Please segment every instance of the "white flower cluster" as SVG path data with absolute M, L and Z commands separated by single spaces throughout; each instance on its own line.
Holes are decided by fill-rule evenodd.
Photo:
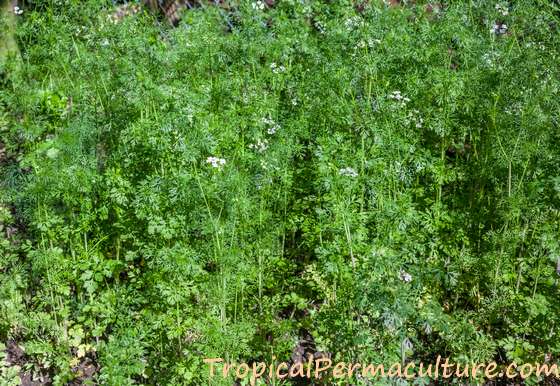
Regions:
M 390 99 L 396 100 L 397 101 L 401 101 L 405 103 L 409 102 L 411 100 L 407 97 L 402 95 L 400 91 L 398 90 L 394 91 L 387 97 Z
M 258 10 L 263 10 L 265 9 L 265 5 L 263 1 L 259 0 L 252 4 L 253 9 Z
M 222 158 L 211 156 L 206 159 L 206 162 L 210 164 L 214 168 L 219 168 L 223 167 L 226 163 L 226 160 Z
M 543 51 L 547 50 L 546 49 L 546 46 L 541 42 L 536 43 L 532 42 L 527 42 L 525 45 L 526 48 L 530 48 L 534 46 L 535 46 L 539 49 Z
M 382 40 L 378 39 L 371 39 L 371 38 L 367 40 L 367 42 L 364 40 L 360 40 L 357 45 L 357 48 L 362 48 L 362 49 L 366 47 L 372 48 L 376 45 L 380 44 Z
M 343 176 L 346 176 L 354 178 L 358 176 L 358 174 L 355 169 L 354 169 L 350 167 L 345 167 L 347 168 L 342 168 L 339 170 L 339 174 Z
M 489 52 L 484 54 L 482 57 L 483 64 L 488 67 L 493 67 L 497 65 L 500 58 L 498 52 L 491 51 Z
M 268 126 L 267 131 L 268 134 L 272 135 L 276 133 L 280 128 L 280 126 L 274 122 L 275 121 L 269 118 L 265 117 L 262 120 L 264 124 Z
M 396 90 L 397 91 L 393 91 L 390 95 L 389 93 L 388 98 L 393 100 L 397 102 L 400 106 L 401 107 L 405 107 L 408 102 L 410 102 L 410 99 L 407 97 L 402 95 L 400 91 Z
M 495 5 L 495 9 L 503 16 L 507 16 L 509 14 L 509 10 L 507 5 L 502 3 L 498 3 Z
M 414 164 L 414 170 L 417 172 L 419 172 L 425 169 L 426 167 L 426 165 L 424 161 L 415 161 Z
M 23 9 L 19 8 L 18 6 L 14 6 L 13 10 L 14 14 L 19 15 L 23 14 Z
M 269 170 L 278 172 L 280 169 L 278 166 L 263 159 L 260 160 L 260 165 L 263 170 Z M 272 183 L 272 179 L 268 182 Z
M 258 138 L 257 142 L 249 145 L 250 148 L 257 151 L 257 152 L 262 153 L 268 149 L 268 140 L 264 139 L 263 140 L 259 139 Z
M 276 63 L 272 63 L 270 66 L 271 69 L 273 73 L 282 73 L 286 71 L 286 68 L 282 65 L 278 66 Z
M 400 280 L 401 280 L 408 283 L 412 281 L 412 276 L 410 274 L 403 270 L 401 270 L 399 276 Z
M 498 35 L 502 35 L 506 33 L 507 33 L 508 28 L 506 24 L 504 23 L 495 23 L 492 27 L 490 31 L 490 32 L 495 34 Z
M 362 23 L 360 17 L 356 16 L 349 18 L 345 21 L 344 26 L 345 24 L 346 29 L 351 30 L 355 28 L 360 26 Z
M 411 182 L 412 176 L 410 172 L 406 166 L 402 161 L 395 161 L 394 166 L 394 170 L 396 175 L 399 180 L 405 184 L 410 184 Z
M 418 110 L 414 109 L 408 116 L 406 120 L 407 124 L 413 123 L 414 124 L 416 128 L 422 128 L 423 126 L 423 119 L 420 115 L 420 113 Z
M 506 107 L 505 106 L 504 112 L 509 115 L 520 114 L 520 113 L 522 110 L 522 105 L 518 102 L 511 104 Z
M 323 24 L 319 21 L 315 21 L 314 24 L 315 28 L 319 31 L 319 33 L 323 34 L 327 31 L 326 30 Z

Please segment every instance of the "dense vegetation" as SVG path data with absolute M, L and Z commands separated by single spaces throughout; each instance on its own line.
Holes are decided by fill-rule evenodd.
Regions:
M 2 64 L 0 98 L 0 341 L 6 350 L 0 357 L 0 384 L 16 384 L 21 374 L 49 377 L 52 383 L 195 385 L 209 384 L 204 357 L 219 357 L 234 361 L 288 360 L 303 335 L 312 337 L 317 350 L 329 352 L 336 361 L 384 363 L 433 360 L 437 354 L 459 361 L 533 362 L 560 356 L 560 294 L 556 267 L 560 259 L 559 5 L 551 0 L 524 0 L 497 3 L 480 0 L 439 4 L 296 0 L 277 1 L 274 7 L 244 2 L 228 11 L 210 6 L 188 11 L 177 28 L 170 28 L 148 12 L 113 23 L 107 18 L 112 2 L 47 0 L 24 3 L 15 36 L 22 57 Z

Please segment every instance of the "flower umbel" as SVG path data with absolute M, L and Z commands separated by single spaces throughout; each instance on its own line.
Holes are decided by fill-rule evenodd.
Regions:
M 509 10 L 507 5 L 503 3 L 498 3 L 495 5 L 495 9 L 503 16 L 507 16 L 509 14 Z
M 286 70 L 286 68 L 282 65 L 278 65 L 275 63 L 271 63 L 270 67 L 273 73 L 277 73 L 276 74 L 285 72 Z
M 345 167 L 347 168 L 342 168 L 339 170 L 339 174 L 343 176 L 346 176 L 354 178 L 358 176 L 358 174 L 355 169 L 354 169 L 350 167 Z
M 402 103 L 403 105 L 411 101 L 410 100 L 408 97 L 402 95 L 400 91 L 398 90 L 396 90 L 389 94 L 388 98 Z
M 222 158 L 211 156 L 206 159 L 206 162 L 210 164 L 214 168 L 219 168 L 223 167 L 226 163 L 226 160 Z
M 407 124 L 413 123 L 414 124 L 416 128 L 422 128 L 423 126 L 423 119 L 420 115 L 419 111 L 415 109 L 410 113 L 408 115 L 406 120 Z
M 263 1 L 261 1 L 259 0 L 252 4 L 253 9 L 258 10 L 263 10 L 265 9 L 265 5 Z
M 272 135 L 276 133 L 280 128 L 280 126 L 274 122 L 275 121 L 269 118 L 265 117 L 262 120 L 264 124 L 268 126 L 267 131 L 268 134 Z
M 258 138 L 257 142 L 249 145 L 250 148 L 257 151 L 257 152 L 262 153 L 267 150 L 268 146 L 268 140 L 264 139 L 263 140 L 259 139 Z
M 502 35 L 507 33 L 508 28 L 506 24 L 504 23 L 495 23 L 492 27 L 490 31 L 490 32 L 495 34 L 498 35 Z
M 407 272 L 403 270 L 401 270 L 399 276 L 399 278 L 403 281 L 407 283 L 412 281 L 412 276 Z

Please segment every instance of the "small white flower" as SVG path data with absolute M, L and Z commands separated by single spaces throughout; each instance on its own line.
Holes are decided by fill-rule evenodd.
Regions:
M 349 30 L 351 30 L 361 25 L 361 19 L 357 16 L 349 18 L 345 22 L 345 27 Z
M 226 160 L 222 158 L 211 156 L 212 157 L 207 157 L 206 162 L 210 164 L 214 168 L 219 168 L 225 165 L 226 164 Z
M 498 35 L 502 35 L 506 33 L 508 29 L 507 25 L 505 24 L 501 24 L 495 23 L 492 27 L 490 31 L 490 32 L 495 34 Z
M 364 48 L 366 47 L 373 48 L 377 45 L 381 43 L 381 40 L 379 39 L 375 39 L 369 38 L 367 41 L 367 42 L 363 40 L 359 41 L 356 47 L 359 48 Z
M 500 3 L 498 3 L 495 5 L 495 9 L 503 16 L 507 16 L 509 13 L 508 6 L 504 4 Z
M 400 91 L 396 90 L 397 91 L 393 91 L 389 96 L 390 99 L 393 99 L 399 101 L 403 99 L 403 96 L 402 96 Z
M 262 122 L 267 126 L 268 126 L 267 131 L 268 134 L 272 135 L 276 133 L 280 128 L 280 126 L 279 125 L 275 123 L 275 121 L 267 117 L 263 117 L 265 118 L 262 118 Z
M 399 277 L 402 281 L 407 282 L 407 283 L 412 281 L 412 276 L 410 274 L 403 270 L 401 270 L 399 276 Z
M 297 98 L 293 97 L 295 98 L 292 98 L 291 103 L 293 106 L 297 106 L 298 104 Z
M 354 169 L 350 167 L 345 167 L 347 168 L 342 168 L 339 170 L 339 174 L 343 176 L 346 176 L 354 178 L 358 176 L 358 174 L 355 169 Z
M 270 67 L 274 74 L 275 73 L 282 73 L 286 71 L 286 68 L 282 65 L 278 66 L 275 62 L 271 63 Z
M 13 10 L 14 14 L 19 15 L 21 15 L 23 12 L 23 10 L 17 6 L 14 6 Z
M 491 52 L 493 51 L 486 53 L 481 58 L 485 66 L 492 67 L 496 66 L 499 62 L 500 57 L 498 53 L 496 52 Z
M 263 140 L 259 139 L 258 138 L 257 142 L 249 145 L 250 148 L 257 151 L 257 152 L 262 153 L 267 150 L 268 146 L 268 140 L 264 139 Z
M 325 28 L 321 22 L 319 21 L 315 21 L 314 24 L 315 28 L 320 32 L 318 33 L 324 34 L 326 32 Z
M 410 98 L 403 96 L 399 90 L 395 90 L 397 91 L 393 91 L 388 97 L 390 99 L 392 99 L 400 103 L 401 106 L 405 106 L 407 104 L 406 103 L 410 102 Z
M 408 116 L 406 120 L 407 124 L 414 123 L 415 127 L 418 128 L 422 128 L 423 126 L 423 119 L 420 115 L 420 113 L 418 110 L 414 109 Z
M 258 10 L 263 10 L 265 9 L 265 5 L 263 1 L 261 1 L 259 0 L 252 4 L 253 9 Z

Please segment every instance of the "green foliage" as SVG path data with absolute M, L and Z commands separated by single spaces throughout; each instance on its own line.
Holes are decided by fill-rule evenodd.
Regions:
M 439 11 L 428 12 L 424 3 L 392 7 L 373 0 L 360 9 L 350 2 L 285 1 L 263 11 L 242 3 L 232 16 L 234 30 L 225 33 L 225 11 L 210 7 L 189 11 L 177 29 L 164 28 L 148 13 L 126 18 L 116 25 L 108 20 L 109 2 L 31 2 L 19 20 L 17 36 L 23 64 L 2 79 L 0 94 L 0 295 L 0 339 L 20 342 L 30 363 L 53 375 L 53 383 L 62 385 L 82 376 L 75 370 L 89 360 L 99 365 L 90 381 L 110 385 L 147 384 L 207 384 L 208 369 L 201 359 L 212 356 L 240 362 L 289 358 L 301 329 L 311 332 L 319 349 L 333 353 L 333 360 L 380 363 L 433 360 L 438 354 L 459 361 L 530 361 L 560 354 L 557 262 L 560 258 L 560 232 L 558 11 L 553 4 L 529 0 L 512 2 L 506 15 L 486 1 L 450 2 Z M 13 369 L 1 366 L 0 379 L 11 382 Z M 499 21 L 508 25 L 506 34 L 492 29 Z

